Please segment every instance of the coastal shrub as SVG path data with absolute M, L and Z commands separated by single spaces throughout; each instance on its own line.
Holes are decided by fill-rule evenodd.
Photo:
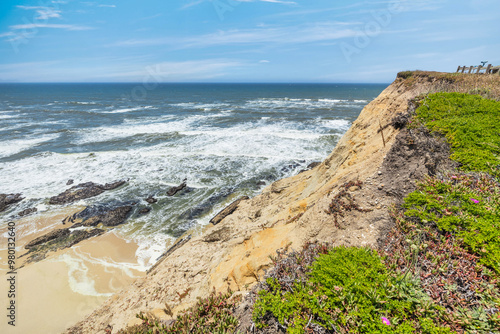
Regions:
M 260 292 L 254 307 L 253 317 L 257 328 L 264 328 L 271 317 L 276 319 L 279 326 L 286 329 L 287 333 L 305 333 L 313 328 L 345 333 L 451 333 L 449 328 L 437 326 L 432 319 L 437 314 L 442 313 L 443 309 L 431 301 L 429 297 L 419 286 L 419 281 L 410 275 L 402 276 L 395 276 L 388 273 L 381 257 L 373 250 L 362 248 L 337 247 L 332 249 L 329 253 L 320 255 L 310 268 L 306 281 L 295 280 L 292 289 L 283 289 L 282 285 L 274 278 L 268 278 L 264 287 Z
M 456 236 L 467 246 L 470 251 L 480 257 L 482 263 L 488 266 L 500 274 L 500 187 L 498 182 L 487 174 L 473 174 L 455 173 L 447 174 L 441 178 L 428 178 L 418 186 L 417 190 L 409 194 L 404 200 L 405 216 L 417 219 L 425 224 L 434 224 L 442 231 L 449 232 Z
M 402 71 L 397 74 L 397 78 L 407 79 L 413 76 L 414 72 L 415 71 Z
M 452 148 L 451 158 L 462 164 L 462 171 L 483 171 L 500 178 L 500 102 L 486 99 L 480 96 L 458 93 L 437 93 L 429 95 L 419 102 L 419 106 L 416 111 L 417 116 L 431 131 L 438 132 L 444 135 Z
M 435 224 L 431 222 L 422 223 L 414 218 L 409 218 L 394 208 L 392 212 L 395 220 L 396 225 L 390 232 L 381 248 L 385 256 L 385 263 L 389 271 L 401 274 L 407 273 L 419 277 L 421 286 L 434 302 L 444 307 L 446 311 L 440 317 L 440 322 L 448 326 L 457 333 L 496 333 L 500 327 L 500 285 L 499 276 L 481 263 L 479 257 L 471 253 L 460 238 L 450 233 L 439 230 Z

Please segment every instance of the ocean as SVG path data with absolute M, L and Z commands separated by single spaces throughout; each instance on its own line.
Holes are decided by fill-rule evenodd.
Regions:
M 117 228 L 115 232 L 139 245 L 136 256 L 143 269 L 149 268 L 166 248 L 168 243 L 190 229 L 205 225 L 221 209 L 239 196 L 254 196 L 273 181 L 296 174 L 313 162 L 323 160 L 332 151 L 340 137 L 345 133 L 365 105 L 375 98 L 388 85 L 372 84 L 160 84 L 150 87 L 140 84 L 0 84 L 0 193 L 21 193 L 26 199 L 0 214 L 1 225 L 17 218 L 17 212 L 36 206 L 38 216 L 57 206 L 48 204 L 48 199 L 66 190 L 70 179 L 76 184 L 90 181 L 103 184 L 119 180 L 129 180 L 124 187 L 75 203 L 79 205 L 138 203 L 137 208 L 149 206 L 153 209 L 144 216 L 134 212 L 125 224 Z M 178 184 L 187 179 L 187 188 L 172 197 L 166 195 L 169 188 Z M 153 195 L 159 202 L 149 205 L 143 200 Z

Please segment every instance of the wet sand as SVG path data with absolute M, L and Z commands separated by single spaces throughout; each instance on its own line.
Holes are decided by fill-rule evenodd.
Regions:
M 28 264 L 17 271 L 16 302 L 16 327 L 8 326 L 6 314 L 8 283 L 5 279 L 0 280 L 1 305 L 4 310 L 0 324 L 0 333 L 44 333 L 48 334 L 61 332 L 91 312 L 113 294 L 125 287 L 138 277 L 145 275 L 136 258 L 137 244 L 126 240 L 111 231 L 103 235 L 86 240 L 70 248 L 49 254 L 47 258 L 37 263 Z M 56 228 L 66 227 L 60 223 L 65 216 L 81 209 L 72 207 L 49 214 L 23 218 L 16 222 L 17 242 L 17 256 L 22 254 L 22 246 L 31 240 Z M 6 278 L 7 270 L 6 260 L 7 256 L 6 246 L 3 241 L 0 247 L 1 260 L 0 275 Z M 22 258 L 16 260 L 17 266 L 22 262 Z M 42 228 L 43 232 L 33 230 Z M 0 232 L 4 235 L 5 229 Z

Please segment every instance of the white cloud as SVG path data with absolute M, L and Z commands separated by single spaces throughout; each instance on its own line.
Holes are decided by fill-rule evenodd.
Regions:
M 344 24 L 333 22 L 324 22 L 296 27 L 270 27 L 255 29 L 221 31 L 214 33 L 197 36 L 182 38 L 170 38 L 140 39 L 128 40 L 116 43 L 115 46 L 132 46 L 171 45 L 176 48 L 188 48 L 207 47 L 221 45 L 237 45 L 267 43 L 278 44 L 291 44 L 320 42 L 336 40 L 343 38 L 356 36 L 356 31 L 350 28 L 346 28 Z
M 92 30 L 93 28 L 91 27 L 75 25 L 67 24 L 53 24 L 35 23 L 32 23 L 28 24 L 24 24 L 9 26 L 13 30 L 25 30 L 41 28 L 50 28 L 57 29 L 72 30 L 76 31 L 85 30 Z
M 226 0 L 220 0 L 223 4 L 227 4 L 230 5 L 234 2 L 264 2 L 281 4 L 290 5 L 294 5 L 298 4 L 294 1 L 280 0 Z M 181 9 L 184 9 L 195 6 L 202 3 L 210 1 L 215 1 L 213 0 L 195 0 L 182 6 Z
M 259 63 L 270 63 L 270 61 L 268 60 L 260 60 Z
M 105 7 L 112 8 L 116 8 L 116 5 L 109 5 L 101 4 L 97 6 L 100 7 Z
M 37 18 L 35 19 L 42 20 L 46 20 L 52 18 L 60 18 L 61 16 L 61 11 L 54 8 L 42 6 L 28 6 L 18 5 L 17 8 L 18 8 L 26 10 L 35 10 L 38 14 Z

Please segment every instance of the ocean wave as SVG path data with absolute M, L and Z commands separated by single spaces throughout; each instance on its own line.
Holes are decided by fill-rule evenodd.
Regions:
M 308 110 L 317 109 L 327 109 L 337 107 L 339 104 L 356 105 L 367 102 L 366 100 L 358 100 L 336 99 L 315 99 L 279 98 L 261 98 L 259 99 L 247 101 L 244 107 L 255 109 L 279 109 L 304 109 Z
M 51 135 L 43 135 L 37 138 L 19 139 L 9 140 L 0 142 L 0 158 L 5 158 L 24 151 L 37 146 L 41 144 L 49 141 L 54 140 L 60 136 L 52 133 Z

